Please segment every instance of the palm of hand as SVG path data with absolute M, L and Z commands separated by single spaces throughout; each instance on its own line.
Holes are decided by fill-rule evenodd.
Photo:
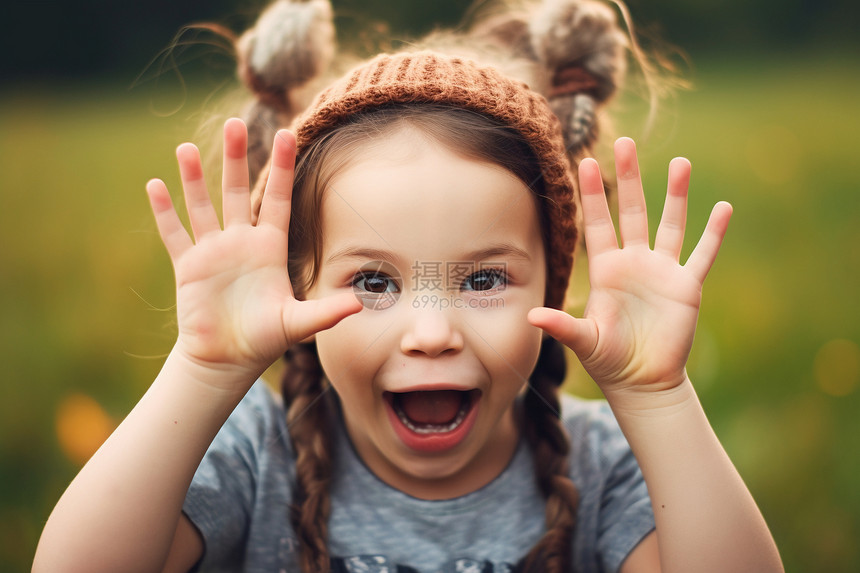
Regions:
M 284 329 L 284 317 L 295 302 L 286 268 L 286 236 L 274 229 L 248 227 L 230 228 L 216 235 L 203 238 L 193 251 L 186 253 L 176 261 L 178 323 L 180 327 L 179 341 L 190 354 L 205 362 L 255 363 L 271 362 L 292 343 Z
M 176 150 L 193 238 L 182 225 L 163 182 L 154 178 L 147 186 L 158 229 L 173 264 L 177 287 L 178 350 L 186 357 L 209 368 L 247 372 L 246 381 L 250 382 L 293 344 L 333 325 L 346 316 L 361 309 L 360 303 L 349 293 L 314 301 L 299 301 L 294 296 L 287 271 L 288 235 L 291 205 L 295 142 L 292 135 L 283 130 L 278 132 L 272 153 L 271 169 L 257 223 L 252 223 L 247 156 L 247 131 L 241 120 L 231 119 L 224 126 L 224 167 L 222 191 L 224 226 L 222 230 L 203 179 L 199 153 L 192 144 L 183 144 Z
M 699 308 L 701 285 L 670 257 L 639 247 L 604 253 L 591 261 L 590 276 L 592 288 L 584 315 L 584 319 L 593 321 L 598 336 L 593 351 L 586 357 L 581 357 L 583 366 L 595 380 L 618 386 L 635 387 L 639 385 L 656 384 L 666 387 L 681 382 L 684 377 L 684 367 L 691 348 Z
M 530 320 L 576 352 L 584 367 L 606 394 L 628 390 L 656 392 L 675 388 L 686 379 L 685 366 L 692 344 L 704 280 L 717 254 L 731 214 L 731 207 L 723 202 L 716 206 L 701 239 L 685 265 L 679 263 L 686 219 L 686 203 L 690 169 L 687 160 L 677 159 L 670 164 L 667 198 L 654 246 L 650 249 L 645 204 L 633 141 L 621 138 L 616 144 L 616 162 L 618 174 L 619 222 L 623 248 L 619 248 L 596 161 L 584 160 L 580 166 L 580 183 L 591 289 L 583 318 L 574 318 L 560 311 L 535 308 L 529 315 Z

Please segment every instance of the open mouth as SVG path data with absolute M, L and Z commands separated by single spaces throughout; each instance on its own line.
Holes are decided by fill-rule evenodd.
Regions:
M 385 392 L 384 396 L 389 408 L 389 416 L 396 432 L 406 445 L 414 449 L 424 451 L 437 451 L 451 448 L 460 443 L 466 436 L 474 421 L 481 392 L 476 389 L 467 391 L 455 390 L 443 390 L 400 392 Z

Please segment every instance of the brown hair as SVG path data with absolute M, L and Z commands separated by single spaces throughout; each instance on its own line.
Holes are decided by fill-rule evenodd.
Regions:
M 322 251 L 320 209 L 327 182 L 351 161 L 359 145 L 366 147 L 369 140 L 386 136 L 396 129 L 413 128 L 469 158 L 499 165 L 514 174 L 538 196 L 541 192 L 541 181 L 534 157 L 528 146 L 516 132 L 480 114 L 451 106 L 402 104 L 388 106 L 360 115 L 311 144 L 297 165 L 293 206 L 295 214 L 291 219 L 289 265 L 295 293 L 300 296 L 314 283 Z M 291 520 L 299 539 L 302 571 L 327 571 L 329 560 L 326 544 L 329 504 L 328 487 L 331 477 L 329 432 L 319 431 L 330 423 L 333 414 L 329 401 L 324 397 L 326 385 L 315 347 L 307 344 L 296 346 L 287 353 L 281 389 L 288 406 L 287 422 L 297 458 L 296 467 L 297 480 L 291 511 Z M 522 562 L 523 571 L 568 572 L 577 499 L 576 490 L 568 475 L 567 457 L 569 446 L 559 418 L 558 387 L 564 379 L 564 356 L 555 340 L 546 339 L 531 380 L 531 388 L 524 401 L 524 433 L 533 451 L 538 484 L 545 498 L 547 532 Z
M 312 104 L 294 123 L 298 157 L 304 157 L 309 146 L 344 124 L 349 124 L 357 117 L 384 107 L 400 104 L 439 104 L 480 114 L 517 133 L 531 152 L 543 189 L 540 204 L 546 231 L 547 275 L 545 305 L 561 309 L 569 281 L 577 237 L 576 211 L 572 168 L 564 146 L 560 124 L 545 99 L 522 83 L 507 77 L 494 68 L 481 65 L 472 60 L 429 51 L 380 55 L 352 70 L 319 94 Z M 252 203 L 256 213 L 261 203 L 269 167 L 263 171 L 252 193 Z M 465 148 L 476 148 L 466 143 Z
M 657 75 L 636 42 L 626 9 L 620 0 L 502 0 L 495 3 L 500 9 L 478 10 L 470 29 L 437 33 L 419 43 L 419 47 L 491 64 L 506 76 L 524 82 L 547 99 L 568 159 L 569 178 L 581 158 L 591 155 L 605 121 L 602 107 L 614 96 L 625 74 L 627 53 L 633 53 L 653 97 L 652 81 Z M 389 100 L 371 111 L 347 112 L 345 121 L 309 137 L 299 132 L 299 151 L 289 241 L 289 272 L 296 294 L 301 297 L 316 280 L 322 249 L 321 201 L 330 179 L 353 160 L 360 144 L 403 128 L 417 129 L 465 156 L 505 167 L 534 191 L 545 241 L 575 242 L 575 210 L 570 193 L 557 203 L 544 185 L 554 185 L 536 165 L 532 132 L 511 130 L 509 121 L 457 107 L 429 103 L 392 105 Z M 278 0 L 271 3 L 254 26 L 236 42 L 240 77 L 257 97 L 244 114 L 249 128 L 249 158 L 252 177 L 260 183 L 265 179 L 269 145 L 277 127 L 291 125 L 331 83 L 327 69 L 334 53 L 332 13 L 327 0 L 296 1 Z M 330 432 L 320 430 L 330 425 L 334 412 L 315 345 L 299 343 L 286 353 L 282 385 L 289 429 L 297 460 L 291 520 L 299 541 L 301 570 L 306 573 L 331 570 L 328 549 L 329 487 L 332 469 Z M 548 337 L 543 343 L 523 401 L 522 429 L 533 455 L 538 486 L 545 499 L 546 533 L 514 569 L 519 572 L 566 572 L 572 570 L 572 544 L 578 496 L 568 470 L 569 441 L 560 418 L 559 387 L 566 373 L 562 345 Z M 554 288 L 551 304 L 560 308 L 573 254 L 547 250 L 547 254 L 568 259 L 547 266 L 565 277 Z M 622 31 L 609 2 L 619 10 L 627 29 Z M 564 233 L 550 231 L 561 221 L 568 221 Z
M 322 253 L 322 232 L 320 219 L 322 196 L 330 180 L 340 171 L 348 166 L 360 149 L 366 149 L 369 142 L 386 137 L 396 130 L 412 128 L 466 158 L 501 166 L 517 177 L 539 197 L 542 192 L 542 180 L 532 151 L 514 130 L 480 114 L 460 108 L 441 104 L 390 104 L 353 117 L 349 122 L 313 141 L 297 160 L 292 207 L 294 215 L 289 233 L 289 270 L 295 293 L 303 293 L 315 283 Z M 545 215 L 538 202 L 542 229 L 546 229 Z

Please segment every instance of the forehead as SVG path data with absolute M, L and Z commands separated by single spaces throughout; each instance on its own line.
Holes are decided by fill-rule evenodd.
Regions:
M 403 251 L 404 256 L 431 258 L 453 257 L 486 244 L 513 242 L 521 249 L 537 254 L 543 249 L 535 196 L 522 181 L 501 166 L 464 157 L 436 141 L 413 130 L 400 130 L 362 147 L 330 181 L 324 192 L 322 207 L 323 241 L 324 254 L 354 243 L 364 247 Z

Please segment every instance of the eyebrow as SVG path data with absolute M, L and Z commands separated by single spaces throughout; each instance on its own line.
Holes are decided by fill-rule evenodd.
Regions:
M 344 259 L 355 258 L 373 260 L 379 260 L 395 264 L 398 262 L 398 257 L 393 253 L 387 250 L 371 248 L 349 247 L 334 252 L 326 259 L 325 263 L 331 263 L 339 259 Z
M 495 257 L 500 257 L 520 259 L 530 262 L 532 258 L 528 252 L 521 248 L 509 243 L 499 243 L 466 253 L 460 260 L 480 261 Z M 353 258 L 385 261 L 396 265 L 399 260 L 398 256 L 388 250 L 372 248 L 348 247 L 331 254 L 325 261 L 329 264 L 339 259 L 348 259 Z
M 509 243 L 501 243 L 473 251 L 469 253 L 465 256 L 465 260 L 473 260 L 477 261 L 484 260 L 494 257 L 501 256 L 501 257 L 522 259 L 526 261 L 531 261 L 532 257 L 527 251 L 519 247 Z

